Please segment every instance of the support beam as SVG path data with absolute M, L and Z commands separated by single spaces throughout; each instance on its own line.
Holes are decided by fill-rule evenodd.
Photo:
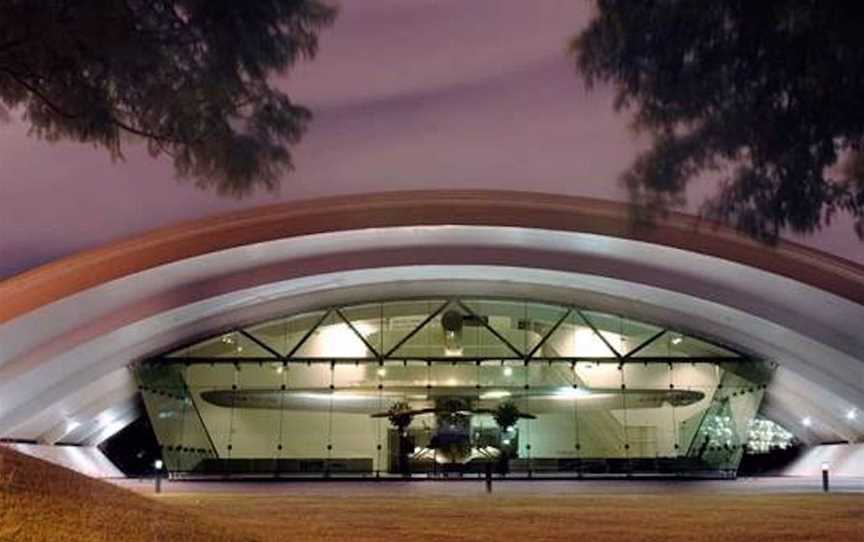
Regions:
M 446 300 L 443 304 L 430 314 L 417 326 L 389 350 L 384 354 L 383 358 L 390 358 L 394 352 L 395 352 L 400 348 L 417 333 L 444 310 L 451 302 Z
M 468 307 L 465 303 L 459 300 L 457 302 L 459 306 L 473 317 L 482 323 L 485 328 L 489 331 L 499 340 L 509 348 L 512 352 L 518 356 L 522 356 L 524 354 L 519 350 L 502 335 L 496 330 L 490 326 L 487 322 Z
M 568 317 L 572 314 L 573 310 L 572 308 L 568 308 L 561 318 L 560 318 L 541 339 L 539 343 L 533 347 L 526 357 L 526 361 L 532 359 L 537 352 L 545 345 L 548 340 Z
M 667 330 L 663 329 L 658 332 L 644 341 L 635 348 L 623 356 L 624 359 L 628 359 L 633 357 L 633 356 L 647 347 L 652 344 L 665 334 L 666 334 Z
M 577 309 L 576 311 L 582 320 L 607 347 L 614 354 L 616 358 L 621 359 L 621 355 L 606 339 L 586 316 L 581 312 L 583 311 Z
M 322 315 L 316 323 L 306 332 L 298 343 L 286 354 L 285 358 L 292 358 L 294 355 L 304 344 L 320 326 L 329 316 L 332 312 L 332 309 L 327 309 Z
M 260 347 L 266 351 L 273 355 L 276 360 L 284 360 L 284 356 L 256 337 L 243 329 L 237 329 L 237 332 L 253 342 Z
M 335 311 L 338 316 L 346 323 L 351 330 L 362 342 L 366 348 L 374 354 L 377 359 L 381 360 L 383 355 L 367 341 L 365 337 L 361 334 L 339 308 L 336 308 Z

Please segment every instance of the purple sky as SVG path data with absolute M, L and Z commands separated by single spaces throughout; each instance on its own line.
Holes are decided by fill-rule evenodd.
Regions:
M 321 36 L 321 51 L 315 62 L 297 67 L 283 84 L 294 99 L 314 109 L 313 126 L 295 153 L 297 170 L 283 181 L 280 191 L 239 200 L 227 199 L 175 181 L 170 163 L 151 159 L 141 144 L 128 145 L 124 162 L 112 163 L 105 151 L 74 143 L 49 144 L 26 136 L 26 126 L 15 122 L 0 126 L 0 278 L 77 251 L 183 220 L 246 207 L 301 198 L 372 191 L 444 188 L 484 188 L 530 190 L 620 199 L 624 197 L 615 180 L 637 152 L 637 141 L 627 128 L 628 116 L 613 113 L 609 89 L 587 94 L 565 55 L 566 41 L 586 23 L 590 5 L 576 0 L 473 0 L 377 0 L 373 2 L 345 2 L 336 24 Z M 864 254 L 845 220 L 834 229 L 804 242 L 863 263 Z

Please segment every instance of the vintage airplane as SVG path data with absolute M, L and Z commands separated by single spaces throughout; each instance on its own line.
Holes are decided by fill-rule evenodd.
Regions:
M 502 402 L 511 402 L 518 407 L 518 418 L 533 419 L 540 415 L 561 410 L 562 402 L 568 402 L 581 412 L 604 410 L 657 408 L 667 404 L 676 407 L 692 405 L 706 396 L 701 390 L 615 389 L 553 386 L 497 386 L 478 389 L 467 386 L 438 386 L 432 387 L 396 385 L 379 387 L 359 384 L 332 391 L 320 388 L 231 390 L 210 390 L 201 393 L 201 398 L 212 405 L 229 408 L 281 410 L 365 414 L 378 418 L 390 418 L 394 404 L 404 406 L 402 414 L 411 418 L 427 415 L 434 416 L 433 434 L 428 446 L 417 448 L 412 455 L 418 459 L 434 457 L 438 462 L 465 463 L 477 457 L 496 457 L 501 447 L 480 446 L 472 438 L 472 418 L 477 415 L 492 415 Z

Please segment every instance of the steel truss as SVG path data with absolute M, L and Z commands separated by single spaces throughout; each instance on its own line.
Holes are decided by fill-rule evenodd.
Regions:
M 268 356 L 203 357 L 195 356 L 179 356 L 168 353 L 144 359 L 142 363 L 179 364 L 189 365 L 196 364 L 249 364 L 280 363 L 284 365 L 297 364 L 329 363 L 333 365 L 369 363 L 403 363 L 450 364 L 455 365 L 523 362 L 526 366 L 530 363 L 586 363 L 603 364 L 612 363 L 622 366 L 626 364 L 719 363 L 734 363 L 751 362 L 755 360 L 726 346 L 720 347 L 735 356 L 656 356 L 636 357 L 634 356 L 657 342 L 669 333 L 678 333 L 673 330 L 661 328 L 626 354 L 619 352 L 579 307 L 559 305 L 565 311 L 542 336 L 539 342 L 524 354 L 463 300 L 454 298 L 446 300 L 389 349 L 382 351 L 370 343 L 343 312 L 347 307 L 328 307 L 286 355 L 281 354 L 265 342 L 244 328 L 229 329 L 218 335 L 224 336 L 235 333 L 246 338 L 266 352 Z M 397 352 L 449 306 L 456 306 L 482 325 L 503 347 L 512 352 L 513 356 L 396 356 Z M 366 357 L 304 357 L 295 355 L 334 313 L 373 355 Z M 564 322 L 574 314 L 578 315 L 581 322 L 612 352 L 611 356 L 570 356 L 550 357 L 537 355 Z M 205 341 L 200 340 L 193 344 L 172 350 L 178 352 Z M 709 341 L 699 338 L 703 342 L 717 346 Z

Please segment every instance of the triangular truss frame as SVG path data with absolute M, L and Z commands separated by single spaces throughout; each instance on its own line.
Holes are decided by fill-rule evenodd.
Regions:
M 721 363 L 751 361 L 748 357 L 726 346 L 720 346 L 700 338 L 691 337 L 729 352 L 732 356 L 687 357 L 671 356 L 635 357 L 638 353 L 655 344 L 669 333 L 678 333 L 666 328 L 661 328 L 628 352 L 622 353 L 612 345 L 581 308 L 574 306 L 561 306 L 565 311 L 528 352 L 522 352 L 463 300 L 459 298 L 451 298 L 446 300 L 387 350 L 374 347 L 343 312 L 348 306 L 328 307 L 287 354 L 281 354 L 274 348 L 244 328 L 231 329 L 222 333 L 237 333 L 253 342 L 269 354 L 265 357 L 191 357 L 177 356 L 176 353 L 190 348 L 201 341 L 149 359 L 161 363 L 206 364 L 231 363 L 308 363 L 325 361 L 330 363 L 389 362 L 403 362 L 416 361 L 457 363 L 464 362 L 521 361 L 527 364 L 531 362 L 569 362 L 616 363 L 620 365 L 631 363 L 652 363 L 693 362 Z M 513 356 L 417 356 L 405 357 L 397 356 L 398 351 L 450 305 L 456 306 L 479 322 L 505 348 L 511 352 Z M 301 357 L 296 354 L 334 313 L 364 345 L 371 355 L 366 357 Z M 613 356 L 573 356 L 551 357 L 538 355 L 548 341 L 565 321 L 575 314 L 609 350 Z

